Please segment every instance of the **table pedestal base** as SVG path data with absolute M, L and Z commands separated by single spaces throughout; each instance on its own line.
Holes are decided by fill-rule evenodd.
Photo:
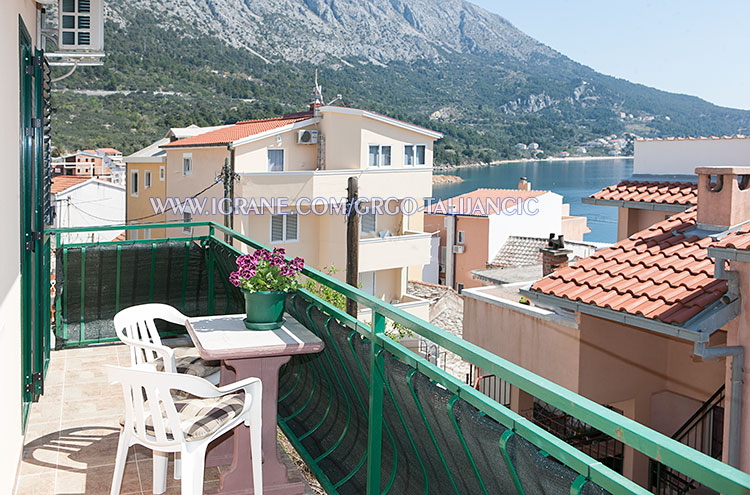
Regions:
M 220 385 L 225 385 L 249 377 L 259 377 L 263 383 L 262 414 L 263 420 L 262 431 L 263 475 L 264 495 L 296 495 L 305 493 L 305 484 L 302 478 L 289 479 L 286 466 L 280 458 L 287 455 L 277 447 L 276 428 L 279 368 L 289 360 L 290 356 L 269 357 L 228 360 L 222 360 Z M 250 447 L 250 428 L 241 425 L 210 446 L 207 454 L 206 465 L 213 466 L 231 463 L 229 467 L 221 472 L 218 495 L 252 494 L 252 469 Z

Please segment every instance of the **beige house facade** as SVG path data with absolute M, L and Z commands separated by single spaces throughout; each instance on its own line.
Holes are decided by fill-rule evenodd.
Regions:
M 166 155 L 166 199 L 183 201 L 215 183 L 225 164 L 234 175 L 234 203 L 224 201 L 223 183 L 212 187 L 193 201 L 194 211 L 167 210 L 166 221 L 185 220 L 227 222 L 235 229 L 271 247 L 281 247 L 318 269 L 338 269 L 337 276 L 343 279 L 346 262 L 346 241 L 345 202 L 349 177 L 357 177 L 362 217 L 360 222 L 359 279 L 363 289 L 386 301 L 410 305 L 413 313 L 416 300 L 406 294 L 408 279 L 420 280 L 422 267 L 430 261 L 430 233 L 424 233 L 422 203 L 432 192 L 433 142 L 442 135 L 431 130 L 369 111 L 345 107 L 312 105 L 310 111 L 286 115 L 280 118 L 241 122 L 212 132 L 162 145 Z M 225 215 L 228 203 L 236 207 L 233 215 Z

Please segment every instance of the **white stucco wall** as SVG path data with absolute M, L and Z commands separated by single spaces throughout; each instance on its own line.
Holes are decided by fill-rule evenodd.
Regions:
M 0 18 L 0 58 L 5 64 L 7 74 L 0 81 L 0 151 L 3 157 L 3 179 L 0 183 L 0 228 L 4 234 L 4 242 L 0 243 L 0 307 L 0 347 L 3 351 L 0 378 L 0 396 L 4 400 L 0 412 L 0 422 L 3 426 L 3 445 L 0 451 L 0 494 L 12 494 L 21 457 L 23 442 L 22 429 L 21 298 L 20 263 L 20 185 L 19 120 L 20 109 L 19 92 L 19 14 L 34 43 L 35 36 L 35 3 L 29 0 L 3 0 Z
M 57 209 L 57 215 L 55 221 L 55 227 L 76 227 L 125 224 L 125 187 L 103 181 L 92 180 L 69 188 L 55 195 L 54 199 Z M 85 233 L 64 234 L 64 242 L 88 242 L 109 241 L 121 234 L 123 230 L 106 231 Z
M 682 139 L 655 141 L 636 141 L 634 149 L 634 174 L 662 174 L 691 175 L 695 173 L 695 168 L 701 166 L 750 166 L 750 138 L 723 138 L 715 139 L 705 138 L 697 139 Z
M 546 237 L 552 232 L 559 234 L 562 228 L 562 220 L 561 216 L 562 206 L 562 195 L 550 192 L 532 199 L 528 206 L 529 210 L 539 210 L 535 215 L 527 213 L 507 215 L 503 213 L 489 216 L 488 256 L 492 259 L 510 236 Z M 534 199 L 538 202 L 533 203 Z

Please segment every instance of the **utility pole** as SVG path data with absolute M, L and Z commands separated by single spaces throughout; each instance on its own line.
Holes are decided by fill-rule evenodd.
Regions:
M 347 191 L 347 246 L 346 269 L 346 282 L 353 287 L 358 287 L 358 278 L 359 232 L 359 214 L 357 209 L 358 195 L 358 181 L 357 177 L 349 177 Z M 357 302 L 347 297 L 346 302 L 346 312 L 356 319 L 358 311 L 358 306 Z
M 224 215 L 224 225 L 228 228 L 233 229 L 234 199 L 234 181 L 238 179 L 238 175 L 234 173 L 234 150 L 230 149 L 230 157 L 225 158 L 224 164 L 216 180 L 224 183 L 224 202 L 229 202 L 226 213 Z M 225 234 L 225 241 L 229 243 L 229 238 L 228 234 Z

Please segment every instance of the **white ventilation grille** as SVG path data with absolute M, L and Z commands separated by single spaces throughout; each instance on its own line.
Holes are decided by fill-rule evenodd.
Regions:
M 59 52 L 99 51 L 103 50 L 103 0 L 59 0 L 59 27 L 58 48 Z

